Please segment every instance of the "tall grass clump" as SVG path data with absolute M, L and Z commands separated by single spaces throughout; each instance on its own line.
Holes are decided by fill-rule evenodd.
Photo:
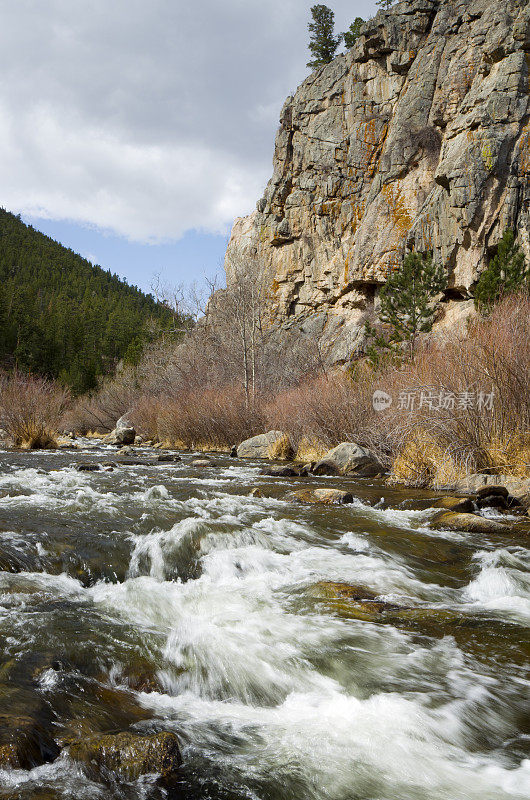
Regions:
M 54 382 L 47 379 L 15 372 L 0 376 L 0 425 L 11 438 L 16 446 L 32 449 L 55 447 L 57 431 L 69 402 L 69 393 Z

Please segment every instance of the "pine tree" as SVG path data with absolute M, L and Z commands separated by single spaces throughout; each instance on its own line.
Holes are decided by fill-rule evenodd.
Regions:
M 312 21 L 308 26 L 310 33 L 309 49 L 313 57 L 311 61 L 306 65 L 312 69 L 316 69 L 332 61 L 342 38 L 342 34 L 334 35 L 334 12 L 328 7 L 319 3 L 311 8 Z
M 516 291 L 524 285 L 528 286 L 530 272 L 526 265 L 524 253 L 515 243 L 515 235 L 513 231 L 507 229 L 499 243 L 497 253 L 479 279 L 475 288 L 475 305 L 483 314 L 487 314 L 503 295 Z
M 391 328 L 389 339 L 378 335 L 374 328 L 367 323 L 366 332 L 374 341 L 369 352 L 371 359 L 378 348 L 396 350 L 406 343 L 412 358 L 418 334 L 431 331 L 437 306 L 436 297 L 447 287 L 447 277 L 444 267 L 433 262 L 431 254 L 422 254 L 412 251 L 405 258 L 401 267 L 391 274 L 380 293 L 380 321 Z
M 364 20 L 360 17 L 356 17 L 354 21 L 350 26 L 349 30 L 343 34 L 343 38 L 345 46 L 349 49 L 354 45 L 360 34 L 360 30 L 363 24 L 364 24 Z

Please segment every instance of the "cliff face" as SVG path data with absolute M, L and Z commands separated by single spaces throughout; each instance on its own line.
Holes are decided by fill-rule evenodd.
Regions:
M 306 333 L 323 338 L 331 361 L 345 360 L 360 341 L 364 316 L 377 302 L 377 288 L 401 261 L 407 247 L 430 252 L 451 271 L 447 310 L 454 317 L 456 300 L 465 300 L 506 227 L 517 229 L 521 245 L 530 257 L 530 8 L 528 0 L 409 0 L 380 13 L 365 25 L 354 48 L 308 77 L 283 107 L 274 155 L 274 173 L 252 216 L 236 220 L 227 251 L 227 280 L 231 281 L 231 263 L 244 254 L 257 255 L 270 275 L 272 313 L 280 325 L 299 325 Z

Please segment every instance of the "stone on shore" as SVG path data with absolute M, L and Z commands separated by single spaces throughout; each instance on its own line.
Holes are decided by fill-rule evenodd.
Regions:
M 125 416 L 122 416 L 117 422 L 115 428 L 111 433 L 104 437 L 103 441 L 108 444 L 112 444 L 123 447 L 134 444 L 136 436 L 136 430 Z
M 270 431 L 269 432 L 252 437 L 239 444 L 237 448 L 237 456 L 241 458 L 286 458 L 292 455 L 292 448 L 286 441 L 287 437 L 282 431 Z

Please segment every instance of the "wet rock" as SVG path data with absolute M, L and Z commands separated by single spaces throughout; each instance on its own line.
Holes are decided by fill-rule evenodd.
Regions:
M 354 443 L 344 442 L 339 445 L 328 452 L 321 461 L 317 462 L 312 471 L 316 475 L 344 475 L 353 474 L 363 477 L 368 477 L 383 473 L 384 469 L 371 451 Z
M 156 460 L 160 463 L 165 463 L 178 462 L 182 460 L 180 456 L 172 454 L 167 453 L 163 453 L 158 455 Z
M 446 627 L 479 624 L 467 616 L 449 609 L 442 609 L 417 606 L 405 606 L 377 599 L 376 594 L 371 590 L 363 586 L 323 581 L 319 583 L 310 590 L 310 595 L 325 602 L 337 613 L 348 618 L 363 621 L 386 623 L 406 627 L 416 627 L 441 629 L 442 634 Z
M 437 514 L 431 522 L 431 526 L 437 529 L 461 532 L 491 534 L 505 534 L 511 532 L 511 526 L 470 513 L 460 513 L 452 511 L 446 511 Z
M 436 508 L 440 508 L 456 512 L 473 513 L 475 510 L 475 506 L 472 499 L 454 496 L 447 496 L 449 497 L 444 497 L 432 503 L 432 507 Z
M 77 471 L 84 472 L 96 472 L 100 470 L 100 465 L 98 464 L 87 463 L 77 464 L 76 467 Z
M 292 466 L 279 466 L 275 467 L 272 467 L 261 470 L 260 474 L 273 477 L 297 477 L 300 475 L 300 471 L 296 468 Z
M 77 674 L 63 675 L 63 688 L 62 693 L 54 697 L 54 704 L 59 717 L 63 721 L 56 738 L 63 746 L 75 743 L 82 738 L 103 735 L 127 728 L 133 725 L 147 721 L 151 716 L 147 710 L 142 707 L 130 691 L 101 684 L 98 680 Z M 152 677 L 155 681 L 154 670 L 137 671 L 132 667 L 130 674 L 131 680 L 135 683 L 135 674 L 138 679 L 138 686 L 142 685 L 139 676 L 143 675 L 147 685 Z M 124 681 L 128 681 L 128 676 L 124 675 Z
M 505 511 L 514 514 L 526 514 L 526 509 L 522 503 L 516 498 L 508 493 L 508 489 L 504 486 L 496 485 L 498 486 L 485 486 L 478 490 L 476 494 L 476 504 L 479 509 L 488 508 L 494 508 L 501 511 Z
M 128 446 L 125 446 L 121 447 L 117 454 L 120 455 L 129 455 L 133 453 L 135 453 L 134 452 L 133 448 L 127 445 Z
M 173 732 L 163 731 L 146 735 L 129 732 L 94 736 L 72 744 L 69 749 L 70 756 L 74 759 L 113 772 L 125 781 L 135 780 L 144 774 L 157 773 L 163 783 L 169 783 L 176 775 L 182 762 L 177 736 Z
M 248 496 L 251 497 L 261 498 L 264 496 L 259 488 L 255 488 L 250 491 Z
M 354 502 L 354 496 L 350 493 L 338 489 L 326 488 L 307 488 L 288 493 L 284 499 L 301 503 L 330 505 L 333 504 L 349 504 Z
M 29 769 L 55 759 L 59 753 L 59 749 L 50 732 L 52 717 L 50 710 L 35 691 L 2 684 L 0 690 L 0 767 L 9 767 L 19 769 Z
M 309 462 L 300 467 L 298 475 L 301 477 L 309 477 L 314 474 L 313 471 L 315 466 L 317 462 Z
M 287 438 L 284 433 L 280 431 L 269 431 L 269 432 L 255 436 L 239 444 L 237 448 L 237 456 L 241 458 L 263 458 L 280 457 L 275 452 L 275 448 Z M 290 451 L 292 458 L 292 446 L 285 449 Z
M 207 467 L 214 466 L 214 462 L 213 462 L 209 459 L 204 458 L 204 459 L 199 458 L 191 461 L 191 466 L 196 467 Z

